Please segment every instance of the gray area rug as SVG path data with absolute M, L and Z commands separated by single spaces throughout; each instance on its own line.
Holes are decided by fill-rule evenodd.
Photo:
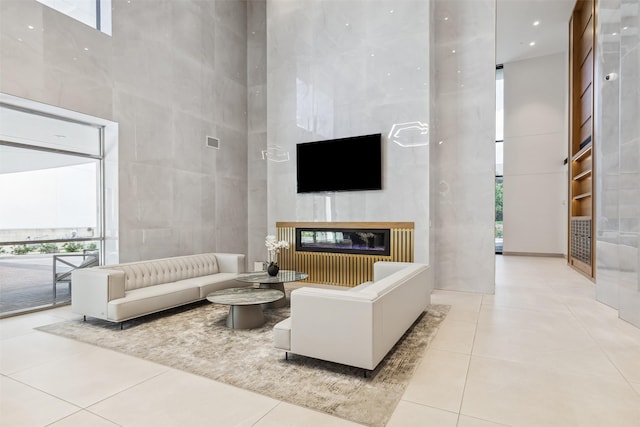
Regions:
M 266 323 L 263 327 L 250 330 L 230 330 L 225 325 L 228 307 L 203 302 L 126 322 L 122 331 L 119 325 L 90 318 L 85 321 L 66 321 L 37 328 L 43 331 L 103 347 L 182 370 L 298 405 L 370 426 L 384 426 L 396 407 L 423 353 L 450 308 L 445 305 L 432 305 L 413 325 L 374 371 L 363 377 L 363 370 L 320 360 L 294 355 L 285 360 L 283 352 L 273 347 L 272 327 L 279 321 L 289 316 L 289 308 L 265 310 Z

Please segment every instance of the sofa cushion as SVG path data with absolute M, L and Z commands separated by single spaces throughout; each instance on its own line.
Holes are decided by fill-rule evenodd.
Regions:
M 121 321 L 185 304 L 200 300 L 200 293 L 198 287 L 184 281 L 162 284 L 131 290 L 125 292 L 125 297 L 113 300 L 108 303 L 108 320 Z
M 106 268 L 123 271 L 125 274 L 125 290 L 128 291 L 155 285 L 174 282 L 195 277 L 218 273 L 219 270 L 216 258 L 214 254 L 202 254 L 145 261 L 106 266 Z
M 251 285 L 237 280 L 236 281 L 237 273 L 219 273 L 187 279 L 180 281 L 199 288 L 200 298 L 203 299 L 210 293 L 219 290 L 234 287 L 245 287 Z

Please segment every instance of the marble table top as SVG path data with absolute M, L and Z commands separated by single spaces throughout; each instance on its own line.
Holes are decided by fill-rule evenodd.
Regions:
M 289 270 L 280 270 L 276 276 L 271 276 L 265 271 L 245 273 L 237 276 L 236 280 L 249 283 L 279 283 L 292 282 L 306 279 L 309 275 L 305 273 Z
M 211 293 L 206 296 L 207 300 L 213 303 L 228 305 L 250 305 L 271 303 L 280 299 L 285 295 L 280 290 L 246 287 L 248 288 L 232 288 L 216 291 Z

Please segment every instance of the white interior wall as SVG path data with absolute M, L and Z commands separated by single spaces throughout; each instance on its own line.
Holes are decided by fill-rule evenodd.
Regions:
M 504 64 L 504 254 L 522 253 L 566 255 L 567 229 L 567 166 L 563 164 L 567 154 L 567 54 L 562 53 Z

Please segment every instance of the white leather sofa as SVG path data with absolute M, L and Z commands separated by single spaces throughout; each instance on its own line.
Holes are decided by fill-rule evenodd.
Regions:
M 374 267 L 374 281 L 364 283 L 348 291 L 305 287 L 291 292 L 291 316 L 274 326 L 274 343 L 276 348 L 292 353 L 370 370 L 374 369 L 430 303 L 432 285 L 428 265 L 415 263 L 375 262 Z
M 79 314 L 115 322 L 120 322 L 204 299 L 208 293 L 221 289 L 248 286 L 234 279 L 245 270 L 245 256 L 241 254 L 208 253 L 128 263 L 75 270 L 72 274 L 72 312 Z

